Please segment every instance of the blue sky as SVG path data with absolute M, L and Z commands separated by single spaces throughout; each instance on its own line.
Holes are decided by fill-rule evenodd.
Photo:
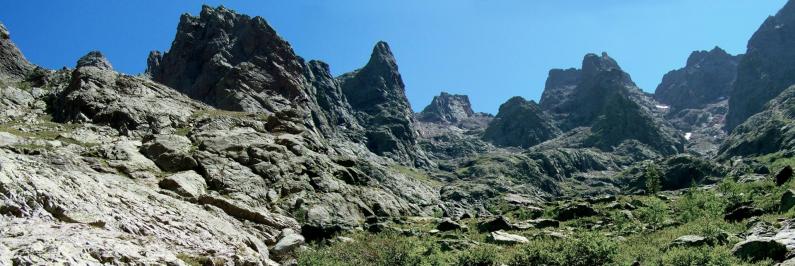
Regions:
M 442 91 L 469 95 L 475 111 L 496 113 L 500 104 L 515 95 L 539 100 L 549 68 L 579 67 L 583 54 L 606 51 L 620 63 L 642 89 L 652 92 L 666 71 L 683 66 L 690 51 L 709 49 L 717 45 L 734 54 L 744 52 L 747 41 L 762 22 L 785 4 L 786 0 L 604 0 L 600 1 L 582 0 L 529 1 L 521 0 L 390 0 L 386 1 L 342 0 L 185 1 L 26 0 L 0 2 L 0 20 L 10 29 L 12 38 L 31 62 L 50 68 L 72 67 L 80 56 L 91 50 L 103 51 L 118 71 L 132 74 L 141 73 L 145 68 L 146 56 L 151 49 L 167 50 L 173 40 L 180 13 L 198 14 L 202 3 L 214 6 L 222 4 L 241 13 L 264 17 L 294 48 L 299 55 L 307 59 L 320 59 L 330 64 L 335 75 L 347 72 L 365 65 L 373 45 L 380 40 L 387 41 L 395 54 L 407 88 L 407 94 L 414 110 L 420 110 Z

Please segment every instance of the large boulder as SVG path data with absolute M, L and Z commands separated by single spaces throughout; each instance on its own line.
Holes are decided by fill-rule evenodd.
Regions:
M 207 193 L 207 184 L 202 176 L 191 170 L 170 175 L 159 182 L 159 187 L 165 189 L 171 190 L 182 196 L 198 199 L 201 196 Z
M 592 208 L 589 204 L 581 203 L 571 203 L 563 206 L 557 209 L 557 214 L 556 219 L 562 221 L 572 220 L 573 219 L 586 217 L 593 216 L 598 214 L 596 210 Z
M 781 261 L 787 256 L 787 250 L 786 246 L 772 239 L 766 238 L 759 238 L 742 241 L 738 243 L 731 249 L 734 256 L 747 260 L 755 262 L 755 261 L 766 260 Z
M 781 198 L 780 201 L 780 207 L 779 211 L 782 212 L 786 212 L 795 207 L 795 190 L 791 189 L 790 189 L 783 193 Z
M 191 154 L 193 147 L 191 142 L 187 137 L 178 135 L 154 135 L 145 137 L 141 150 L 141 152 L 156 163 L 163 171 L 174 172 L 189 170 L 196 168 L 198 164 Z
M 514 234 L 510 234 L 501 230 L 497 231 L 491 232 L 489 236 L 489 240 L 497 244 L 509 245 L 522 244 L 529 243 L 529 241 L 526 237 Z

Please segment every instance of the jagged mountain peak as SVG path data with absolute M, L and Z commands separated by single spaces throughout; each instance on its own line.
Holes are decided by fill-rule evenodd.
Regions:
M 112 70 L 113 68 L 111 64 L 107 58 L 99 51 L 91 51 L 82 57 L 77 61 L 76 68 L 89 67 L 96 67 L 102 69 Z
M 600 56 L 592 53 L 586 54 L 583 60 L 581 69 L 584 75 L 591 76 L 601 72 L 615 70 L 613 69 L 621 70 L 619 64 L 605 52 L 602 52 Z
M 498 146 L 511 146 L 528 148 L 542 142 L 553 138 L 561 133 L 559 129 L 553 125 L 551 118 L 547 115 L 535 101 L 531 100 L 527 100 L 520 96 L 516 96 L 511 98 L 501 105 L 497 114 L 484 133 L 484 138 Z
M 688 58 L 686 65 L 682 68 L 668 72 L 663 78 L 656 90 L 654 95 L 655 99 L 669 106 L 675 110 L 679 110 L 691 108 L 700 108 L 718 101 L 725 100 L 729 95 L 737 74 L 737 67 L 743 55 L 732 55 L 717 46 L 709 51 L 704 50 L 692 52 Z
M 467 95 L 462 95 L 452 94 L 445 92 L 441 92 L 440 95 L 434 97 L 430 104 L 424 108 L 422 112 L 419 115 L 420 120 L 432 122 L 455 123 L 471 117 L 475 114 L 472 109 L 471 104 Z

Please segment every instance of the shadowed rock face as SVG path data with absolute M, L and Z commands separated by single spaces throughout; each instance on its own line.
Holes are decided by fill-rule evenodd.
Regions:
M 682 140 L 667 123 L 653 114 L 654 103 L 634 84 L 629 75 L 623 71 L 615 60 L 605 53 L 601 55 L 589 54 L 584 57 L 581 70 L 574 69 L 564 70 L 552 70 L 542 97 L 541 108 L 549 114 L 558 127 L 565 132 L 581 127 L 590 127 L 590 133 L 583 139 L 560 140 L 556 142 L 563 144 L 570 143 L 609 150 L 627 140 L 636 140 L 664 154 L 676 153 L 682 151 Z
M 13 42 L 11 41 L 9 32 L 1 22 L 0 25 L 0 78 L 5 79 L 19 80 L 24 79 L 29 72 L 34 69 L 34 66 L 28 62 Z
M 795 46 L 795 1 L 789 1 L 776 15 L 768 18 L 757 31 L 749 41 L 746 54 L 739 64 L 736 82 L 730 95 L 726 126 L 729 130 L 733 129 L 751 116 L 761 111 L 766 103 L 795 82 L 795 49 L 791 49 Z
M 505 103 L 500 106 L 499 112 L 494 119 L 489 125 L 484 134 L 484 139 L 493 143 L 499 146 L 513 146 L 527 148 L 549 139 L 553 138 L 561 133 L 552 123 L 550 119 L 534 101 L 527 101 L 521 97 L 513 97 Z
M 795 121 L 795 86 L 790 87 L 768 103 L 764 111 L 752 116 L 733 130 L 727 139 L 722 145 L 719 152 L 721 158 L 728 159 L 734 156 L 749 156 L 762 155 L 795 148 L 795 130 L 792 126 Z
M 417 165 L 427 165 L 427 159 L 417 144 L 417 134 L 414 128 L 414 120 L 410 105 L 405 95 L 405 87 L 394 57 L 388 45 L 384 42 L 380 42 L 375 45 L 369 62 L 362 68 L 353 72 L 345 74 L 337 78 L 352 108 L 355 112 L 359 122 L 365 129 L 367 140 L 367 147 L 377 154 L 386 156 L 401 162 L 406 162 Z
M 326 136 L 348 134 L 359 129 L 338 84 L 331 75 L 327 65 L 319 61 L 306 62 L 295 54 L 288 42 L 279 37 L 275 31 L 263 18 L 240 15 L 223 7 L 213 8 L 204 5 L 199 16 L 182 15 L 175 39 L 170 50 L 164 54 L 154 50 L 148 57 L 146 73 L 154 80 L 182 92 L 191 97 L 221 109 L 239 111 L 274 113 L 294 108 L 307 127 L 318 131 Z
M 742 56 L 733 56 L 718 47 L 710 51 L 697 51 L 692 53 L 688 59 L 686 67 L 667 73 L 655 92 L 655 99 L 670 106 L 673 110 L 679 110 L 691 108 L 701 108 L 708 104 L 727 98 L 734 83 L 737 71 L 737 66 Z
M 439 96 L 435 96 L 432 101 L 431 104 L 424 108 L 422 112 L 419 115 L 419 120 L 428 122 L 447 123 L 455 123 L 460 122 L 475 115 L 474 111 L 472 109 L 468 96 L 464 95 L 454 95 L 444 92 L 442 92 Z

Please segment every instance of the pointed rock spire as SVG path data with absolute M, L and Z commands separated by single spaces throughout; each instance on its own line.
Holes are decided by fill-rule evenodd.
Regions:
M 417 143 L 417 134 L 414 125 L 413 112 L 405 94 L 405 86 L 390 48 L 385 42 L 378 42 L 373 49 L 369 62 L 362 68 L 353 72 L 342 75 L 338 79 L 344 93 L 354 111 L 358 112 L 359 123 L 366 129 L 367 147 L 376 154 L 387 156 L 404 163 L 420 166 L 427 165 L 429 161 Z

